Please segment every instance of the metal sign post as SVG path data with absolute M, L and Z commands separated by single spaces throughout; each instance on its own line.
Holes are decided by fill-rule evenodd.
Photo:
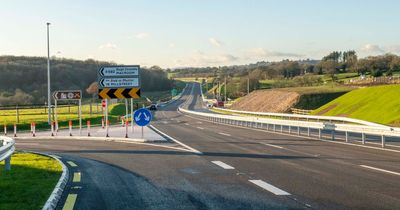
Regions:
M 141 137 L 143 140 L 144 136 L 143 127 L 149 125 L 152 119 L 152 115 L 150 111 L 149 110 L 145 108 L 141 108 L 141 109 L 136 110 L 133 116 L 134 119 L 136 124 L 139 126 L 141 126 Z
M 80 136 L 82 132 L 82 107 L 81 109 L 82 103 L 81 104 L 82 95 L 81 90 L 63 90 L 61 91 L 56 91 L 53 93 L 53 97 L 55 101 L 54 114 L 55 114 L 54 119 L 55 117 L 56 128 L 56 132 L 58 132 L 58 120 L 57 105 L 58 100 L 78 100 L 79 102 L 78 114 L 79 116 L 79 122 Z
M 109 127 L 108 112 L 108 101 L 106 98 L 105 103 L 106 101 L 105 108 L 105 113 L 106 129 L 106 137 L 109 137 Z
M 133 114 L 134 116 L 133 109 L 133 98 L 131 98 L 131 132 L 134 133 L 134 123 Z

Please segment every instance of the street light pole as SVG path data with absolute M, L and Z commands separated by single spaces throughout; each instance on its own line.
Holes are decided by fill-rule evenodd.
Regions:
M 51 122 L 51 100 L 50 95 L 51 97 L 50 79 L 50 57 L 49 40 L 49 27 L 50 23 L 48 21 L 47 24 L 47 52 L 48 50 L 47 57 L 47 78 L 48 94 L 48 123 L 50 126 Z

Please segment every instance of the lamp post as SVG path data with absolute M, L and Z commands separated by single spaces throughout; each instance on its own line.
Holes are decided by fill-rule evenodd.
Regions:
M 50 23 L 49 22 L 45 23 L 47 24 L 47 57 L 47 78 L 48 94 L 48 123 L 50 126 L 51 122 L 51 96 L 50 79 L 50 57 L 49 40 L 49 27 Z

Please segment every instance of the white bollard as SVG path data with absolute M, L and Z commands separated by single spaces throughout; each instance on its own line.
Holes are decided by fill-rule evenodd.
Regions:
M 17 125 L 18 124 L 14 123 L 14 137 L 17 137 Z
M 102 119 L 102 129 L 104 129 L 104 116 Z
M 54 136 L 54 122 L 51 122 L 51 136 Z
M 8 124 L 4 123 L 4 135 L 7 136 L 7 125 Z
M 69 124 L 69 136 L 72 136 L 72 122 L 70 119 Z
M 90 120 L 88 120 L 87 123 L 87 134 L 88 132 L 87 136 L 90 137 L 91 136 L 90 133 Z
M 36 136 L 35 132 L 36 128 L 36 125 L 34 121 L 32 124 L 32 136 L 35 137 Z

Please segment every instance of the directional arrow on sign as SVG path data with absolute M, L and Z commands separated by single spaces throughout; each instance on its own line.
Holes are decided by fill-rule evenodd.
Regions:
M 104 89 L 99 89 L 99 94 L 98 92 L 99 99 L 112 99 L 112 98 L 116 99 L 135 98 L 140 98 L 140 89 L 138 88 L 119 88 L 115 89 L 107 88 L 102 88 Z
M 139 66 L 109 66 L 105 67 L 101 67 L 98 72 L 98 74 L 102 77 L 114 77 L 123 76 L 127 77 L 134 76 L 138 76 L 139 74 Z

